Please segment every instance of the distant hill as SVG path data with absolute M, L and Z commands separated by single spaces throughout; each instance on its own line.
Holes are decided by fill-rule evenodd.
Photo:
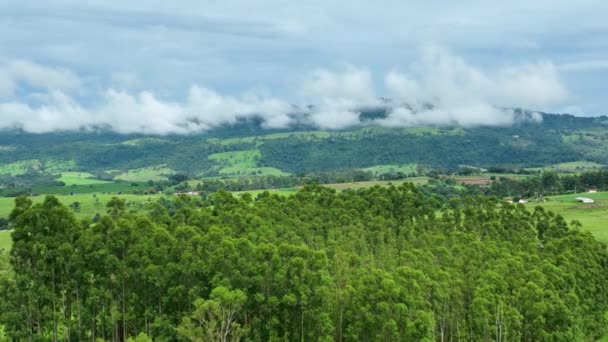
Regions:
M 463 165 L 482 167 L 505 165 L 524 167 L 538 167 L 576 161 L 594 162 L 600 165 L 608 164 L 608 117 L 577 117 L 570 115 L 542 114 L 542 122 L 524 122 L 508 127 L 429 127 L 393 128 L 367 126 L 335 131 L 321 131 L 312 127 L 301 126 L 280 130 L 263 129 L 260 122 L 250 121 L 200 134 L 156 136 L 142 135 L 123 135 L 106 131 L 33 134 L 20 131 L 5 131 L 0 134 L 0 174 L 18 174 L 32 170 L 44 173 L 57 173 L 65 171 L 91 172 L 99 176 L 128 178 L 127 171 L 138 170 L 139 179 L 146 177 L 148 168 L 198 176 L 229 176 L 267 174 L 279 175 L 373 167 L 380 165 L 416 164 L 431 168 L 453 168 Z M 363 112 L 361 116 L 376 117 L 384 115 L 381 110 Z

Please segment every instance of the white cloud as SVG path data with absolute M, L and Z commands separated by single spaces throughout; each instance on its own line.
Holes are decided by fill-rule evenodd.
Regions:
M 332 130 L 355 126 L 360 124 L 358 108 L 359 108 L 356 102 L 346 99 L 324 99 L 321 104 L 314 107 L 309 111 L 307 119 L 314 125 L 322 129 L 328 129 Z
M 324 129 L 338 129 L 359 124 L 359 111 L 361 107 L 379 105 L 379 100 L 374 90 L 371 73 L 367 70 L 348 65 L 343 70 L 335 71 L 324 69 L 317 69 L 304 78 L 300 87 L 301 93 L 305 95 L 305 100 L 315 105 L 311 108 L 307 119 L 313 124 Z
M 385 78 L 385 87 L 397 102 L 407 104 L 407 106 L 393 110 L 387 119 L 379 120 L 379 123 L 394 126 L 409 126 L 425 124 L 454 124 L 466 126 L 479 125 L 509 125 L 515 121 L 514 111 L 503 108 L 520 108 L 531 109 L 548 108 L 564 103 L 569 97 L 568 91 L 561 81 L 554 65 L 548 62 L 506 68 L 491 72 L 474 67 L 461 58 L 443 49 L 432 47 L 425 50 L 420 61 L 411 66 L 410 73 L 392 71 Z M 537 115 L 530 119 L 538 119 Z
M 20 127 L 29 132 L 39 133 L 60 130 L 77 130 L 83 125 L 92 123 L 89 113 L 74 102 L 67 96 L 60 92 L 49 93 L 50 103 L 34 108 L 26 104 L 19 102 L 14 102 L 0 103 L 0 128 L 13 127 Z
M 91 108 L 85 108 L 63 93 L 57 91 L 50 94 L 45 104 L 35 107 L 19 102 L 0 103 L 0 128 L 20 127 L 27 131 L 37 133 L 61 130 L 70 130 L 87 129 L 103 126 L 120 133 L 145 133 L 149 134 L 192 133 L 211 129 L 224 124 L 234 124 L 240 119 L 259 117 L 264 120 L 264 125 L 269 128 L 285 127 L 292 123 L 288 115 L 291 107 L 286 103 L 276 99 L 252 97 L 238 98 L 223 96 L 212 91 L 198 86 L 192 86 L 185 101 L 180 102 L 163 101 L 150 91 L 144 91 L 136 94 L 109 89 L 103 94 L 101 106 Z
M 43 132 L 59 130 L 73 130 L 103 126 L 121 133 L 139 132 L 152 134 L 189 133 L 209 130 L 219 126 L 235 124 L 240 120 L 259 118 L 266 128 L 281 128 L 297 123 L 311 124 L 324 129 L 338 129 L 365 124 L 359 118 L 361 108 L 382 105 L 369 70 L 348 65 L 339 71 L 316 69 L 302 78 L 302 83 L 295 91 L 304 95 L 296 108 L 288 102 L 260 92 L 247 92 L 241 96 L 228 96 L 199 85 L 192 85 L 186 95 L 167 100 L 151 90 L 138 92 L 110 87 L 98 95 L 97 105 L 79 102 L 74 95 L 82 79 L 69 70 L 47 67 L 24 61 L 9 63 L 9 81 L 42 88 L 42 92 L 34 90 L 22 99 L 15 98 L 0 103 L 0 128 L 18 126 L 30 132 Z M 568 105 L 569 92 L 561 81 L 557 68 L 550 62 L 512 66 L 496 70 L 481 69 L 444 49 L 433 47 L 424 50 L 419 61 L 411 64 L 406 73 L 393 69 L 384 76 L 384 87 L 393 101 L 387 118 L 375 120 L 377 124 L 389 126 L 452 125 L 470 126 L 483 125 L 510 125 L 518 118 L 513 111 L 505 108 L 523 107 L 528 109 L 561 108 Z M 9 83 L 4 93 L 9 95 L 14 92 Z M 36 105 L 27 103 L 27 98 L 36 98 Z M 124 76 L 127 82 L 132 78 L 128 75 L 119 74 L 117 78 Z M 538 116 L 528 117 L 534 121 Z

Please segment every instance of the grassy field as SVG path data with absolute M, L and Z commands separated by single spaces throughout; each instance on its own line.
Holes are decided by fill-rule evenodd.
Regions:
M 257 195 L 267 191 L 271 194 L 275 194 L 283 196 L 288 196 L 297 193 L 298 189 L 299 188 L 284 188 L 282 189 L 276 189 L 258 190 L 240 191 L 231 193 L 233 194 L 233 195 L 238 197 L 245 193 L 249 193 L 250 194 L 255 198 Z
M 10 231 L 0 231 L 0 250 L 8 251 L 10 248 L 12 243 L 10 233 Z
M 129 193 L 135 190 L 146 191 L 151 187 L 144 182 L 135 185 L 125 182 L 108 182 L 106 183 L 100 183 L 84 185 L 56 186 L 38 186 L 32 188 L 32 192 L 36 194 L 50 194 L 59 195 L 82 194 L 105 193 Z
M 605 165 L 593 162 L 585 161 L 576 161 L 572 162 L 568 162 L 550 166 L 544 169 L 549 169 L 554 170 L 560 172 L 569 172 L 573 173 L 576 172 L 591 171 L 601 169 L 605 167 Z
M 257 162 L 261 155 L 259 150 L 251 149 L 253 150 L 248 150 L 227 152 L 217 153 L 209 155 L 208 159 L 213 161 L 217 164 L 218 172 L 223 176 L 285 176 L 290 174 L 273 167 L 258 167 Z
M 66 186 L 75 185 L 81 185 L 102 184 L 112 183 L 111 182 L 94 179 L 92 174 L 85 172 L 63 172 L 58 180 L 64 182 Z
M 576 161 L 572 162 L 567 162 L 549 166 L 543 167 L 533 168 L 529 168 L 526 170 L 539 171 L 546 170 L 550 170 L 562 173 L 575 173 L 591 171 L 603 169 L 606 165 L 601 164 L 593 162 L 585 161 Z
M 418 184 L 423 184 L 428 182 L 428 177 L 413 177 L 402 180 L 386 181 L 367 181 L 344 183 L 340 183 L 322 184 L 324 186 L 335 189 L 339 191 L 349 189 L 357 190 L 356 189 L 368 188 L 376 185 L 385 186 L 395 185 L 396 186 L 406 182 L 410 182 Z
M 150 180 L 154 181 L 158 181 L 167 180 L 167 176 L 175 173 L 175 170 L 170 168 L 165 165 L 158 165 L 144 168 L 136 169 L 127 171 L 120 174 L 113 178 L 116 180 L 120 180 L 128 182 L 146 182 Z
M 564 195 L 549 197 L 550 202 L 537 204 L 535 203 L 526 204 L 531 208 L 539 205 L 545 208 L 561 215 L 569 222 L 573 220 L 578 220 L 582 225 L 584 230 L 591 231 L 598 240 L 608 242 L 608 192 L 602 192 L 593 194 L 586 193 L 573 195 Z M 594 199 L 596 203 L 590 204 L 584 204 L 575 201 L 575 197 L 586 197 Z
M 118 197 L 126 200 L 128 204 L 142 203 L 160 198 L 160 195 L 131 195 L 125 194 L 121 195 L 105 194 L 80 194 L 76 195 L 55 195 L 64 205 L 69 205 L 75 202 L 80 202 L 80 210 L 74 211 L 77 217 L 93 217 L 96 213 L 105 214 L 105 204 L 113 197 Z M 7 218 L 14 206 L 14 198 L 0 197 L 0 217 Z M 45 196 L 35 196 L 30 197 L 34 203 L 39 203 L 43 201 Z

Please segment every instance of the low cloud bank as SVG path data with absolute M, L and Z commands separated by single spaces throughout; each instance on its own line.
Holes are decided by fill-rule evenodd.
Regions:
M 130 92 L 111 87 L 101 93 L 96 105 L 85 105 L 87 101 L 79 100 L 87 87 L 87 81 L 68 69 L 47 67 L 27 61 L 13 61 L 0 67 L 0 128 L 17 128 L 36 133 L 66 130 L 93 129 L 97 127 L 107 127 L 119 133 L 145 133 L 150 134 L 191 133 L 207 131 L 219 126 L 234 124 L 244 119 L 260 118 L 265 128 L 283 128 L 298 123 L 309 124 L 324 129 L 338 129 L 366 124 L 375 124 L 393 127 L 405 127 L 423 125 L 454 125 L 467 126 L 490 125 L 510 125 L 523 118 L 509 108 L 547 109 L 565 105 L 570 96 L 559 75 L 558 69 L 549 61 L 506 67 L 498 70 L 486 71 L 473 66 L 461 58 L 441 48 L 431 47 L 422 52 L 419 60 L 403 70 L 395 69 L 385 74 L 380 94 L 376 89 L 373 76 L 368 70 L 349 65 L 337 71 L 317 69 L 302 77 L 301 82 L 292 89 L 304 104 L 310 103 L 314 106 L 296 105 L 270 96 L 250 94 L 239 96 L 226 96 L 199 85 L 191 86 L 186 96 L 180 101 L 164 100 L 151 91 Z M 361 122 L 360 108 L 387 107 L 386 117 Z M 524 116 L 523 120 L 540 120 L 540 114 Z M 382 100 L 381 95 L 391 100 Z

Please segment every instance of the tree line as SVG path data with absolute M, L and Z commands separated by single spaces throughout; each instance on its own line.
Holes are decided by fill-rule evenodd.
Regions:
M 585 172 L 578 174 L 559 174 L 555 172 L 548 171 L 536 176 L 531 176 L 521 179 L 513 179 L 506 177 L 498 177 L 489 187 L 484 190 L 485 194 L 490 195 L 494 195 L 502 197 L 515 196 L 531 198 L 541 196 L 586 192 L 590 189 L 594 189 L 599 191 L 608 190 L 608 170 L 599 170 L 597 171 Z

